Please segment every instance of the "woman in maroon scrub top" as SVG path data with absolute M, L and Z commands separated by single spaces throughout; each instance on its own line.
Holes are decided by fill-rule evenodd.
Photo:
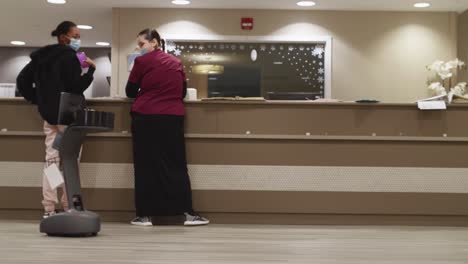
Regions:
M 164 42 L 156 30 L 144 29 L 138 36 L 138 45 L 142 55 L 136 59 L 126 88 L 127 97 L 136 98 L 131 110 L 135 182 L 135 203 L 137 217 L 130 223 L 141 226 L 152 226 L 151 216 L 184 216 L 184 225 L 207 225 L 209 221 L 193 212 L 191 185 L 188 173 L 185 149 L 184 126 L 185 107 L 183 101 L 186 91 L 186 79 L 181 61 L 160 49 Z

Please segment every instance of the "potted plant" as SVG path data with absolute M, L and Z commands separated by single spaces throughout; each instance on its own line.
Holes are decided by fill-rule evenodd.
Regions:
M 436 78 L 438 78 L 430 83 L 428 88 L 432 91 L 435 96 L 442 97 L 446 96 L 448 103 L 452 102 L 454 96 L 463 97 L 465 96 L 467 83 L 465 82 L 460 82 L 453 87 L 452 87 L 452 80 L 454 76 L 455 71 L 464 67 L 465 63 L 458 59 L 446 62 L 438 60 L 426 67 L 428 71 L 436 72 Z

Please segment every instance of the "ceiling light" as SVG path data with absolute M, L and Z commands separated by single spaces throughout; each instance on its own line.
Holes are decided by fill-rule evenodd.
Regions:
M 173 0 L 172 3 L 176 5 L 187 5 L 191 4 L 191 1 L 189 0 Z
M 106 42 L 97 42 L 96 45 L 101 46 L 110 46 L 110 43 Z
M 90 30 L 94 28 L 93 27 L 88 25 L 78 25 L 77 27 L 80 29 L 86 30 Z
M 66 4 L 66 0 L 47 0 L 48 3 L 53 4 Z
M 301 1 L 297 2 L 297 5 L 303 7 L 311 7 L 316 5 L 316 3 L 312 1 Z
M 419 8 L 426 8 L 431 6 L 431 5 L 430 3 L 422 2 L 420 3 L 416 3 L 415 2 L 414 7 Z
M 21 46 L 23 46 L 27 44 L 23 41 L 12 41 L 10 42 L 12 45 Z

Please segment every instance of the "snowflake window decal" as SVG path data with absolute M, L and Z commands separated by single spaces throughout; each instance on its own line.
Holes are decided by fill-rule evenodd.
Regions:
M 310 88 L 319 95 L 323 95 L 326 80 L 325 61 L 324 57 L 326 52 L 324 43 L 312 43 L 308 44 L 304 43 L 256 43 L 216 42 L 176 41 L 168 40 L 166 43 L 166 51 L 180 59 L 188 71 L 187 79 L 196 79 L 190 74 L 200 74 L 200 69 L 215 66 L 220 63 L 226 68 L 222 62 L 229 62 L 233 57 L 248 58 L 249 63 L 253 63 L 260 64 L 262 71 L 267 70 L 266 75 L 277 74 L 269 71 L 276 69 L 282 73 L 289 72 L 289 77 L 283 79 L 292 81 L 299 91 L 310 91 Z M 233 63 L 245 63 L 245 59 L 240 59 Z M 209 81 L 217 80 L 216 76 L 209 77 Z M 205 75 L 209 72 L 205 70 Z

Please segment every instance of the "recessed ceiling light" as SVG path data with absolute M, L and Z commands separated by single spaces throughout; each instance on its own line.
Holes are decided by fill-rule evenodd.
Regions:
M 86 30 L 90 30 L 94 28 L 93 27 L 88 25 L 78 25 L 77 27 L 80 29 Z
M 110 46 L 110 43 L 106 42 L 97 42 L 96 45 L 101 46 Z
M 12 41 L 10 42 L 12 45 L 21 46 L 23 46 L 27 44 L 23 41 Z
M 420 3 L 416 3 L 415 2 L 414 7 L 419 8 L 426 8 L 431 6 L 431 4 L 426 2 L 422 2 Z
M 47 0 L 48 3 L 53 4 L 66 4 L 66 0 Z
M 191 1 L 189 0 L 173 0 L 172 3 L 176 5 L 187 5 L 191 4 Z
M 311 7 L 316 5 L 316 3 L 312 1 L 301 1 L 297 2 L 297 5 L 303 7 Z

